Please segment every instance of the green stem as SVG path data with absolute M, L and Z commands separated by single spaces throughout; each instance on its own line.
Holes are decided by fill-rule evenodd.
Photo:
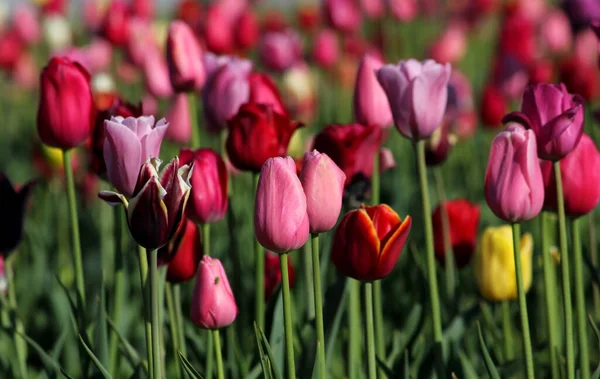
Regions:
M 210 243 L 210 224 L 206 223 L 208 224 L 202 224 L 201 226 L 202 238 L 202 244 L 204 252 L 204 254 L 209 255 L 211 254 Z
M 562 183 L 562 177 L 560 167 L 560 162 L 553 162 L 556 185 L 558 205 L 559 227 L 559 237 L 560 243 L 562 284 L 563 288 L 564 315 L 565 328 L 567 367 L 567 379 L 575 379 L 575 372 L 572 317 L 572 307 L 570 281 L 569 259 L 566 228 L 566 220 L 564 206 L 564 201 Z
M 430 298 L 434 335 L 434 339 L 438 352 L 436 355 L 436 367 L 438 371 L 438 377 L 445 377 L 445 369 L 443 359 L 443 354 L 440 354 L 443 347 L 443 339 L 439 297 L 433 245 L 433 237 L 431 213 L 428 183 L 425 159 L 425 149 L 424 140 L 419 140 L 415 145 L 417 158 L 421 197 L 423 210 L 422 214 L 423 218 L 424 226 L 427 255 L 427 268 Z
M 154 378 L 153 367 L 152 334 L 151 321 L 150 323 L 151 318 L 150 313 L 151 313 L 149 296 L 148 269 L 148 261 L 146 252 L 144 248 L 138 245 L 138 250 L 139 266 L 141 286 L 144 314 L 146 345 L 149 377 L 153 379 Z
M 161 333 L 159 308 L 158 277 L 157 254 L 158 253 L 157 249 L 147 249 L 147 253 L 150 255 L 149 272 L 150 293 L 151 315 L 152 344 L 153 362 L 153 371 L 155 379 L 160 379 L 162 375 L 161 358 L 160 337 Z
M 188 95 L 188 102 L 190 118 L 191 127 L 192 131 L 191 148 L 193 149 L 197 149 L 201 146 L 200 132 L 198 123 L 198 119 L 196 105 L 196 97 L 194 92 L 190 92 Z
M 319 237 L 318 232 L 312 235 L 311 245 L 312 243 L 312 270 L 314 285 L 314 306 L 316 314 L 317 351 L 319 363 L 320 375 L 320 379 L 326 379 L 327 375 L 325 353 L 325 339 L 323 317 L 323 308 L 322 299 L 321 278 L 320 261 L 319 250 Z
M 27 356 L 27 343 L 20 335 L 25 334 L 24 326 L 17 314 L 17 303 L 14 279 L 13 262 L 14 256 L 8 258 L 6 261 L 6 273 L 8 292 L 8 296 L 10 312 L 12 315 L 12 336 L 14 341 L 18 364 L 22 379 L 28 378 L 27 363 L 26 364 Z
M 255 252 L 254 250 L 255 256 L 255 320 L 260 329 L 264 331 L 264 312 L 265 301 L 264 294 L 264 250 L 263 248 L 255 237 Z M 254 194 L 256 194 L 256 190 L 258 186 L 259 175 L 257 172 L 254 176 Z
M 523 341 L 525 357 L 527 376 L 528 379 L 534 379 L 534 372 L 533 357 L 530 333 L 526 300 L 526 296 L 524 288 L 521 263 L 520 244 L 521 235 L 520 230 L 520 224 L 516 223 L 512 225 L 513 233 L 514 258 L 519 306 L 520 310 Z
M 123 215 L 121 207 L 114 207 L 114 227 L 113 231 L 114 237 L 114 251 L 115 272 L 114 293 L 112 319 L 118 329 L 121 323 L 122 306 L 125 299 L 125 279 L 124 256 L 122 249 Z M 110 372 L 116 373 L 119 366 L 118 362 L 120 357 L 118 353 L 118 337 L 117 333 L 111 333 L 109 353 L 110 359 Z
M 284 312 L 285 330 L 285 334 L 286 356 L 288 379 L 295 379 L 295 374 L 294 341 L 293 337 L 292 320 L 293 316 L 291 306 L 291 299 L 289 285 L 288 260 L 288 253 L 280 254 L 280 265 L 282 280 L 282 288 Z
M 179 343 L 179 348 L 181 352 L 185 357 L 187 354 L 185 336 L 185 326 L 181 310 L 182 301 L 181 300 L 181 285 L 176 284 L 172 286 L 173 290 L 173 294 L 175 309 L 175 314 L 177 322 L 179 337 L 178 335 Z
M 577 317 L 578 336 L 580 367 L 580 379 L 589 379 L 590 375 L 589 358 L 587 331 L 586 329 L 587 325 L 585 299 L 584 275 L 583 270 L 581 240 L 579 226 L 579 219 L 574 219 L 571 224 L 572 228 L 572 241 L 574 249 L 574 264 L 575 286 L 576 307 Z
M 447 210 L 445 206 L 446 199 L 441 168 L 434 169 L 434 175 L 441 213 L 442 221 L 442 230 L 444 246 L 444 264 L 446 283 L 447 296 L 452 302 L 454 298 L 456 283 L 456 271 L 454 255 L 451 239 L 450 228 L 450 222 Z
M 593 209 L 588 215 L 588 221 L 589 243 L 589 249 L 592 265 L 596 271 L 598 269 L 598 259 L 597 244 L 595 222 L 595 215 Z M 593 285 L 593 306 L 595 317 L 596 319 L 600 319 L 600 290 L 597 285 Z
M 302 251 L 302 257 L 304 269 L 305 279 L 304 277 L 305 287 L 305 292 L 307 299 L 307 320 L 313 320 L 315 317 L 315 290 L 313 280 L 313 265 L 311 255 L 310 251 L 309 253 L 310 246 L 308 243 L 303 246 Z
M 555 269 L 553 264 L 548 242 L 547 228 L 548 218 L 546 213 L 542 211 L 541 218 L 541 231 L 542 249 L 543 269 L 545 293 L 546 312 L 548 323 L 548 331 L 552 379 L 559 379 L 559 366 L 557 357 L 557 353 L 559 346 L 557 339 L 557 333 L 559 329 L 556 316 L 556 299 L 557 297 L 556 290 Z
M 377 379 L 377 367 L 375 349 L 376 349 L 375 342 L 374 328 L 373 311 L 373 292 L 372 283 L 368 282 L 369 283 L 365 283 L 365 302 L 366 324 L 367 344 L 368 366 L 368 379 Z
M 209 329 L 208 332 L 208 336 L 207 334 L 208 339 L 206 359 L 206 379 L 212 379 L 213 375 L 214 357 L 215 357 L 214 352 L 214 340 L 213 335 Z
M 216 358 L 217 368 L 217 378 L 220 379 L 224 379 L 224 372 L 222 356 L 219 329 L 215 329 L 211 331 L 213 335 L 214 346 L 214 350 Z
M 181 349 L 180 348 L 179 331 L 179 327 L 175 309 L 176 306 L 174 302 L 173 287 L 170 283 L 166 283 L 166 299 L 171 331 L 171 337 L 173 348 L 173 358 L 175 362 L 179 361 L 178 353 Z M 181 365 L 175 363 L 176 369 L 176 378 L 182 378 L 181 371 Z
M 71 162 L 71 150 L 63 150 L 63 160 L 67 189 L 67 193 L 69 213 L 71 245 L 73 256 L 73 260 L 77 290 L 82 303 L 80 304 L 81 308 L 81 313 L 85 311 L 86 298 L 85 295 L 85 286 L 83 272 L 83 267 L 78 220 L 77 205 L 75 191 L 75 186 Z
M 504 340 L 505 360 L 506 362 L 510 361 L 514 359 L 514 352 L 513 345 L 512 330 L 510 308 L 510 301 L 506 300 L 502 302 L 503 330 Z
M 374 282 L 373 292 L 374 298 L 374 306 L 375 328 L 376 342 L 377 354 L 382 360 L 385 356 L 384 331 L 384 323 L 382 307 L 383 307 L 382 300 L 382 294 L 381 281 L 379 280 Z M 375 155 L 374 160 L 372 182 L 372 201 L 373 205 L 378 205 L 380 202 L 380 155 L 378 151 Z M 385 374 L 382 368 L 379 375 L 383 377 Z
M 361 345 L 360 294 L 360 282 L 354 279 L 348 278 L 350 282 L 348 306 L 349 336 L 349 357 L 348 361 L 349 369 L 349 379 L 357 379 L 360 377 L 361 357 Z

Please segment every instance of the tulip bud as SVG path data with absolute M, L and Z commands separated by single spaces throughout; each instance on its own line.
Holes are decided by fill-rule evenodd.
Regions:
M 110 42 L 114 45 L 121 47 L 126 45 L 126 44 L 129 39 L 129 21 L 130 16 L 129 11 L 129 5 L 125 2 L 121 0 L 112 0 L 108 10 L 105 15 L 104 21 L 102 27 L 102 35 Z
M 267 251 L 265 255 L 265 266 L 264 283 L 265 301 L 268 302 L 277 286 L 281 281 L 281 269 L 279 256 L 273 252 Z M 288 272 L 290 289 L 293 287 L 295 280 L 295 271 L 292 262 L 288 261 Z
M 542 41 L 550 52 L 555 53 L 559 53 L 568 52 L 571 46 L 572 40 L 572 35 L 571 28 L 568 17 L 560 10 L 556 10 L 548 13 L 545 17 L 544 22 L 540 22 L 540 32 Z
M 480 112 L 482 121 L 484 125 L 493 128 L 500 127 L 502 124 L 502 119 L 506 113 L 508 107 L 502 91 L 493 85 L 487 85 L 483 91 L 481 103 L 481 108 Z
M 325 232 L 331 229 L 335 226 L 341 210 L 343 193 L 346 176 L 343 172 L 326 154 L 322 154 L 315 150 L 304 154 L 300 178 L 306 197 L 310 229 L 310 233 L 320 233 Z
M 116 205 L 121 203 L 126 206 L 129 229 L 134 240 L 141 246 L 147 249 L 157 249 L 167 244 L 175 234 L 181 222 L 191 187 L 189 181 L 192 173 L 191 168 L 186 165 L 180 167 L 177 156 L 163 170 L 159 176 L 157 171 L 161 161 L 156 158 L 149 158 L 141 168 L 135 188 L 129 201 L 121 194 L 109 191 L 101 191 L 98 196 L 111 205 Z
M 180 157 L 182 164 L 194 164 L 193 175 L 191 181 L 192 186 L 190 198 L 186 211 L 187 216 L 194 221 L 201 224 L 212 223 L 221 220 L 225 215 L 228 205 L 228 175 L 226 166 L 223 160 L 219 154 L 213 150 L 208 148 L 202 148 L 194 151 L 190 149 L 182 149 L 180 153 Z
M 593 140 L 584 132 L 577 146 L 573 151 L 560 161 L 560 165 L 562 180 L 565 213 L 569 216 L 574 217 L 579 217 L 588 213 L 594 210 L 600 200 L 600 155 Z M 553 211 L 557 211 L 556 183 L 551 161 L 540 161 L 545 187 L 545 192 L 544 207 Z
M 578 58 L 572 57 L 561 63 L 559 67 L 559 77 L 569 91 L 582 97 L 589 102 L 594 101 L 598 96 L 600 84 L 597 75 L 598 68 L 595 62 L 593 63 L 589 63 Z
M 515 259 L 512 230 L 508 224 L 498 227 L 490 227 L 485 230 L 481 238 L 480 248 L 475 256 L 475 276 L 481 295 L 491 301 L 500 301 L 513 300 L 517 298 Z M 526 293 L 532 285 L 532 269 L 533 239 L 531 234 L 527 233 L 521 237 L 520 246 L 520 256 L 524 289 Z
M 280 32 L 269 32 L 264 34 L 261 39 L 259 47 L 259 51 L 261 62 L 268 68 L 277 72 L 282 72 L 288 69 L 301 58 L 302 52 L 302 44 L 300 38 L 297 33 L 292 30 L 287 30 Z
M 467 38 L 464 26 L 460 24 L 452 24 L 441 35 L 438 40 L 436 40 L 430 48 L 430 54 L 431 58 L 438 62 L 456 64 L 465 56 L 467 45 Z
M 19 59 L 25 50 L 25 46 L 16 30 L 0 31 L 0 68 L 10 72 L 15 69 Z
M 41 27 L 35 9 L 26 3 L 21 3 L 16 8 L 13 15 L 13 25 L 18 35 L 20 36 L 21 40 L 28 44 L 33 44 L 39 41 L 41 33 Z
M 337 36 L 334 31 L 327 29 L 323 29 L 317 36 L 314 43 L 312 54 L 314 59 L 317 64 L 326 69 L 332 68 L 338 61 L 340 55 Z
M 389 0 L 389 6 L 391 13 L 394 17 L 396 19 L 403 22 L 409 22 L 415 18 L 418 14 L 419 10 L 419 6 L 416 0 Z
M 207 49 L 212 52 L 219 54 L 228 54 L 233 52 L 234 48 L 234 28 L 227 16 L 220 5 L 220 2 L 214 2 L 208 9 L 207 8 L 203 31 Z
M 195 223 L 188 219 L 184 219 L 175 235 L 169 243 L 169 244 L 160 249 L 158 253 L 159 260 L 168 263 L 166 279 L 172 283 L 180 283 L 185 282 L 193 278 L 203 254 L 203 248 L 198 228 Z
M 169 120 L 170 127 L 166 131 L 165 137 L 169 140 L 179 144 L 185 144 L 189 142 L 191 138 L 192 130 L 191 120 L 189 110 L 189 105 L 188 96 L 184 93 L 178 93 L 172 100 L 166 115 L 166 119 Z
M 514 112 L 506 116 L 503 122 L 518 122 L 528 129 L 532 129 L 537 140 L 538 156 L 543 159 L 555 161 L 564 158 L 577 146 L 583 132 L 583 108 L 584 100 L 578 95 L 570 95 L 563 84 L 558 85 L 550 84 L 537 84 L 528 86 L 523 94 L 521 112 Z
M 335 231 L 331 254 L 331 260 L 342 274 L 361 281 L 371 281 L 384 278 L 391 273 L 399 257 L 409 233 L 411 226 L 411 217 L 407 216 L 403 221 L 395 211 L 385 204 L 373 206 L 363 206 L 359 209 L 348 212 L 344 217 Z
M 466 266 L 470 261 L 472 256 L 475 252 L 478 225 L 480 220 L 480 209 L 478 205 L 463 199 L 446 201 L 435 209 L 432 216 L 432 220 L 434 236 L 434 249 L 436 258 L 443 266 L 445 263 L 445 255 L 446 253 L 443 230 L 444 220 L 444 209 L 445 211 L 448 223 L 448 231 L 450 239 L 450 245 L 453 251 L 455 264 L 459 268 Z
M 386 65 L 377 71 L 377 78 L 387 96 L 391 109 L 395 125 L 401 134 L 410 139 L 418 140 L 429 137 L 440 125 L 446 109 L 448 92 L 447 87 L 451 70 L 450 64 L 441 65 L 432 60 L 421 62 L 412 59 L 407 61 L 400 61 L 398 65 Z
M 326 19 L 329 25 L 338 31 L 351 33 L 357 30 L 361 26 L 362 20 L 362 16 L 358 1 L 352 0 L 326 0 L 323 5 Z
M 151 95 L 158 98 L 167 98 L 172 96 L 174 91 L 169 76 L 169 71 L 167 63 L 164 57 L 160 52 L 158 48 L 155 47 L 147 49 L 147 53 L 142 65 L 142 71 L 146 88 Z
M 91 135 L 95 113 L 89 73 L 79 64 L 68 59 L 56 57 L 51 59 L 47 66 L 43 69 L 40 79 L 40 99 L 37 117 L 37 128 L 38 134 L 43 143 L 53 147 L 64 149 L 70 149 L 77 146 L 86 140 Z
M 538 215 L 543 205 L 544 197 L 543 180 L 536 152 L 537 150 L 535 136 L 533 130 L 526 130 L 518 124 L 511 124 L 507 129 L 496 136 L 492 144 L 486 171 L 484 187 L 486 200 L 493 213 L 498 217 L 508 222 L 515 223 L 530 220 Z
M 259 27 L 257 18 L 254 12 L 250 8 L 246 8 L 240 16 L 237 22 L 236 28 L 234 29 L 235 33 L 235 38 L 237 47 L 242 50 L 246 50 L 253 47 L 256 43 L 259 37 Z
M 254 220 L 255 231 L 258 242 L 265 248 L 278 253 L 286 253 L 301 247 L 306 243 L 309 235 L 309 217 L 307 211 L 307 202 L 302 185 L 296 173 L 296 166 L 294 160 L 290 157 L 268 158 L 261 170 L 256 193 Z
M 202 57 L 202 50 L 194 34 L 188 25 L 181 21 L 175 21 L 170 24 L 167 41 L 167 59 L 171 83 L 174 89 L 178 92 L 189 92 L 203 88 L 206 79 Z
M 276 84 L 270 76 L 263 74 L 254 72 L 249 74 L 248 80 L 250 87 L 248 102 L 251 103 L 270 104 L 275 112 L 279 113 L 285 116 L 289 116 L 287 110 L 284 104 Z
M 377 80 L 376 71 L 380 69 L 383 65 L 382 61 L 373 55 L 365 54 L 361 59 L 356 76 L 354 91 L 353 103 L 354 117 L 357 122 L 364 125 L 375 125 L 379 127 L 389 127 L 393 121 L 392 112 L 385 91 Z
M 205 255 L 200 262 L 197 273 L 191 308 L 191 320 L 199 327 L 203 329 L 219 329 L 228 326 L 234 322 L 238 312 L 236 302 L 226 274 L 220 260 Z
M 379 167 L 380 173 L 382 173 L 392 169 L 396 167 L 396 162 L 392 152 L 391 149 L 382 147 L 379 151 Z
M 288 117 L 276 112 L 271 105 L 248 103 L 243 105 L 235 116 L 228 121 L 229 129 L 226 145 L 228 156 L 234 166 L 239 169 L 258 172 L 268 158 L 285 156 L 292 134 L 302 124 L 291 121 Z
M 135 188 L 141 166 L 147 159 L 159 156 L 161 143 L 169 124 L 162 118 L 154 127 L 154 116 L 136 118 L 130 117 L 125 118 L 118 116 L 105 121 L 104 159 L 106 164 L 108 179 L 118 191 L 127 197 L 131 197 Z
M 0 219 L 0 257 L 5 257 L 15 249 L 21 241 L 23 229 L 24 216 L 31 192 L 35 185 L 35 181 L 31 181 L 27 183 L 18 190 L 14 188 L 10 181 L 4 174 L 0 172 L 0 213 L 2 216 Z

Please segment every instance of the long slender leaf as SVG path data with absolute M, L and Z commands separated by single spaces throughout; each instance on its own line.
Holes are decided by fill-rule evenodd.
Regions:
M 591 315 L 588 315 L 588 319 L 595 334 L 597 338 L 599 346 L 600 346 L 600 332 L 593 319 Z M 598 366 L 592 374 L 590 378 L 591 379 L 600 379 L 600 361 L 598 365 Z
M 316 347 L 316 351 L 313 369 L 311 378 L 314 379 L 324 379 L 326 378 L 321 378 L 320 371 L 320 358 L 318 352 L 321 347 L 322 342 L 321 341 L 317 341 Z
M 264 379 L 272 379 L 272 373 L 269 366 L 267 362 L 267 357 L 264 351 L 263 347 L 262 340 L 258 325 L 254 321 L 254 328 L 256 340 L 259 351 L 259 357 L 263 373 Z
M 199 373 L 183 355 L 180 351 L 178 351 L 178 355 L 181 363 L 186 372 L 194 379 L 203 379 L 202 375 L 199 374 Z
M 79 338 L 79 339 L 84 348 L 93 362 L 101 373 L 105 379 L 112 379 L 111 375 L 108 371 L 102 364 L 96 356 L 91 350 L 85 342 L 83 338 L 80 333 Z
M 347 301 L 349 285 L 350 281 L 344 279 L 344 284 L 342 292 L 338 302 L 337 308 L 329 307 L 325 310 L 331 309 L 335 309 L 334 317 L 330 325 L 326 324 L 325 330 L 326 334 L 326 369 L 330 368 L 331 361 L 333 354 L 333 349 L 337 341 L 337 337 L 341 324 L 342 319 L 346 309 L 346 301 Z M 328 296 L 325 297 L 328 305 L 332 303 Z M 329 314 L 334 314 L 333 313 L 326 313 L 325 317 Z
M 258 330 L 259 331 L 268 357 L 271 364 L 271 368 L 273 372 L 274 378 L 275 379 L 283 379 L 277 367 L 277 366 L 273 360 L 274 359 L 274 355 L 272 350 L 266 337 L 262 330 L 259 327 Z
M 484 358 L 485 365 L 489 375 L 493 379 L 500 379 L 500 376 L 496 367 L 489 353 L 484 341 L 479 322 L 477 322 L 477 326 L 478 332 L 479 342 L 481 353 L 483 354 Z
M 74 379 L 73 377 L 66 373 L 64 369 L 61 368 L 60 371 L 63 376 L 67 379 Z
M 57 360 L 53 358 L 47 353 L 44 350 L 38 343 L 25 334 L 17 331 L 16 333 L 26 341 L 38 354 L 42 360 L 46 365 L 51 366 L 54 371 L 60 371 L 61 367 Z M 8 328 L 2 327 L 7 332 L 9 332 Z
M 130 363 L 133 369 L 143 363 L 144 371 L 148 373 L 147 362 L 141 358 L 137 351 L 128 341 L 128 340 L 119 333 L 116 326 L 112 320 L 107 316 L 107 321 L 109 326 L 111 330 L 117 337 L 120 343 L 123 345 L 124 349 L 125 356 Z
M 102 271 L 101 276 L 100 290 L 98 298 L 96 326 L 95 333 L 95 350 L 97 351 L 99 360 L 104 366 L 109 367 L 109 361 L 108 330 L 107 326 L 105 288 L 104 275 Z

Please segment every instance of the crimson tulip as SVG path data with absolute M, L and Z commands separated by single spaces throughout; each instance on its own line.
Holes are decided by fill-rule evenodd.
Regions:
M 159 263 L 167 263 L 167 274 L 166 279 L 172 283 L 180 283 L 185 282 L 193 278 L 197 270 L 198 265 L 203 255 L 203 248 L 197 224 L 185 217 L 175 235 L 169 243 L 160 249 L 158 253 Z
M 480 207 L 476 204 L 470 202 L 464 199 L 448 200 L 437 206 L 433 212 L 432 218 L 434 237 L 434 249 L 436 258 L 441 264 L 445 264 L 445 247 L 443 231 L 443 207 L 445 210 L 448 222 L 450 241 L 449 241 L 453 251 L 455 263 L 458 268 L 466 266 L 470 261 L 472 256 L 475 252 L 480 215 Z

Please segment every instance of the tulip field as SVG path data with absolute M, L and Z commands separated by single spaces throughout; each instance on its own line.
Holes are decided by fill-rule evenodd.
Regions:
M 331 0 L 284 2 L 229 0 L 156 2 L 152 0 L 19 0 L 0 3 L 0 113 L 3 118 L 0 142 L 0 378 L 298 379 L 497 378 L 600 379 L 600 264 L 599 260 L 600 144 L 600 3 L 595 0 Z

